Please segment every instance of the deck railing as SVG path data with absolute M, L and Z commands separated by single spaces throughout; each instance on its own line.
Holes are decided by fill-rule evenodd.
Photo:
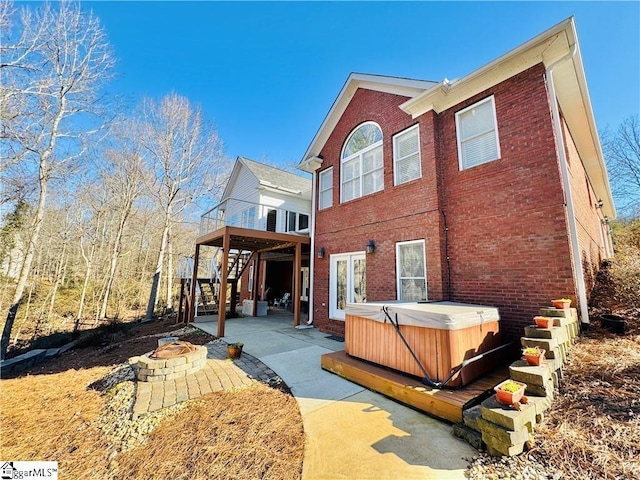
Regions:
M 263 231 L 270 231 L 280 233 L 290 233 L 309 236 L 310 211 L 302 212 L 285 209 L 266 204 L 257 203 L 231 198 L 222 202 L 201 216 L 200 229 L 200 236 L 227 226 L 231 226 Z

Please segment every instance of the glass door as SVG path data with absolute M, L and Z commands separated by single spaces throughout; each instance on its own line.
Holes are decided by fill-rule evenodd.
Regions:
M 331 319 L 345 320 L 345 309 L 347 303 L 360 303 L 366 301 L 366 259 L 364 251 L 355 253 L 332 255 L 330 257 L 330 305 L 329 314 Z

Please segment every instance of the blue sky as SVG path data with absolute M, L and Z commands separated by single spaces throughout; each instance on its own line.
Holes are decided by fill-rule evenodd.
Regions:
M 207 118 L 214 122 L 225 145 L 225 153 L 232 157 L 239 155 L 280 164 L 294 164 L 300 160 L 350 72 L 369 73 L 437 81 L 462 77 L 566 18 L 575 14 L 583 60 L 598 128 L 617 126 L 624 118 L 640 112 L 640 3 L 634 2 L 314 2 L 84 2 L 101 19 L 117 57 L 119 78 L 111 84 L 111 91 L 124 94 L 132 106 L 144 96 L 159 97 L 173 90 L 201 106 Z

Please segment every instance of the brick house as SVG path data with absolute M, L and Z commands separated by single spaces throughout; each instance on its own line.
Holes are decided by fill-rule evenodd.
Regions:
M 569 18 L 483 67 L 458 80 L 433 82 L 351 73 L 298 166 L 313 175 L 311 323 L 323 331 L 344 335 L 344 306 L 350 302 L 404 300 L 442 300 L 498 306 L 505 337 L 516 338 L 542 305 L 548 305 L 553 297 L 572 297 L 584 323 L 588 323 L 587 302 L 600 261 L 613 254 L 608 224 L 615 211 L 589 97 L 573 18 Z

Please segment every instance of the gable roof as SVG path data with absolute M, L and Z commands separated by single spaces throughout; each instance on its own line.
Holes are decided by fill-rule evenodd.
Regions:
M 406 95 L 411 98 L 398 107 L 415 118 L 431 110 L 439 113 L 541 62 L 548 68 L 571 53 L 570 61 L 561 62 L 554 66 L 552 73 L 558 102 L 597 197 L 604 201 L 603 212 L 613 219 L 616 215 L 603 154 L 598 135 L 587 86 L 576 30 L 574 17 L 572 16 L 498 58 L 458 80 L 450 81 L 445 78 L 440 82 L 423 82 L 425 88 L 412 95 Z M 367 88 L 383 91 L 384 82 L 376 83 L 374 78 L 392 78 L 369 76 L 369 83 L 359 79 L 359 74 L 351 74 L 345 85 L 297 168 L 311 172 L 319 167 L 321 160 L 318 156 L 327 139 L 357 88 Z
M 237 159 L 222 197 L 222 199 L 226 199 L 237 177 L 242 166 L 246 167 L 254 176 L 257 179 L 260 186 L 278 191 L 285 194 L 297 196 L 306 199 L 310 199 L 312 187 L 311 180 L 302 176 L 285 171 L 278 168 L 254 161 L 244 157 L 237 157 Z
M 366 89 L 399 95 L 412 98 L 437 84 L 436 82 L 396 77 L 357 73 L 351 73 L 342 88 L 307 150 L 298 168 L 309 173 L 315 169 L 308 163 L 317 161 L 317 156 L 341 117 L 358 88 Z

